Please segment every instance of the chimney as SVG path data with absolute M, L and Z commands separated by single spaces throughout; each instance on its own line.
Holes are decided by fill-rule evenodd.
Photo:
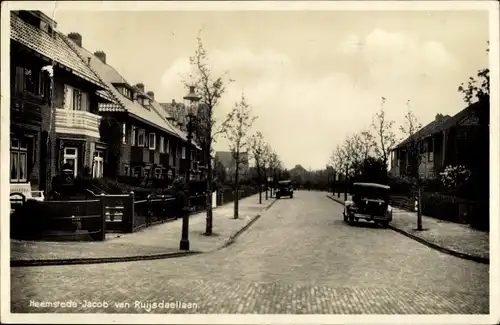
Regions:
M 144 93 L 144 91 L 145 87 L 143 83 L 140 83 L 136 84 L 136 86 L 140 91 Z
M 94 57 L 95 56 L 105 64 L 106 64 L 106 56 L 105 52 L 101 51 L 97 51 L 94 53 Z
M 147 94 L 152 99 L 154 100 L 154 92 L 152 91 L 148 91 Z
M 438 121 L 440 121 L 443 117 L 444 116 L 440 113 L 439 113 L 435 116 L 435 120 Z
M 78 45 L 80 47 L 82 47 L 82 37 L 79 33 L 73 32 L 68 34 L 68 38 Z
M 176 104 L 176 103 L 175 99 L 172 99 L 172 106 L 175 106 Z

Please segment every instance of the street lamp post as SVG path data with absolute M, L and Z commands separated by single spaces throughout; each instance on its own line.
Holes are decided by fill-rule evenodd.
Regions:
M 190 202 L 189 198 L 190 192 L 191 164 L 191 150 L 193 134 L 193 121 L 197 115 L 198 102 L 201 98 L 197 95 L 196 95 L 194 86 L 190 86 L 190 91 L 184 98 L 186 102 L 187 118 L 188 118 L 187 125 L 187 134 L 186 163 L 187 167 L 185 173 L 185 191 L 188 198 L 188 209 L 190 206 Z M 189 237 L 189 215 L 188 211 L 184 211 L 183 215 L 182 224 L 182 234 L 180 242 L 180 250 L 188 251 L 190 248 Z

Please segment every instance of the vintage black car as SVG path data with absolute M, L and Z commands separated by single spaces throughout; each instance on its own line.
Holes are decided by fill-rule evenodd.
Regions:
M 294 191 L 292 182 L 290 180 L 287 180 L 283 181 L 279 181 L 277 187 L 276 194 L 276 198 L 279 199 L 284 196 L 289 196 L 287 197 L 293 198 L 293 195 Z
M 368 221 L 372 221 L 385 227 L 387 227 L 392 220 L 392 208 L 389 203 L 389 199 L 390 187 L 386 185 L 371 183 L 354 183 L 351 192 L 352 196 L 352 200 L 349 200 L 344 203 L 344 221 L 352 225 L 353 225 L 361 219 Z

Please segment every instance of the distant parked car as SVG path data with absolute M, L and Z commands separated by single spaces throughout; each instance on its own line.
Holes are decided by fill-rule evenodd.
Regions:
M 345 201 L 344 206 L 344 221 L 352 225 L 353 225 L 361 219 L 368 221 L 372 221 L 383 226 L 384 228 L 387 227 L 392 220 L 392 208 L 389 204 L 389 199 L 390 187 L 385 185 L 373 183 L 354 183 L 351 194 L 352 194 L 352 200 Z
M 283 181 L 279 181 L 278 184 L 276 194 L 276 198 L 279 199 L 284 196 L 289 196 L 287 197 L 293 198 L 294 189 L 293 188 L 292 182 L 290 180 L 287 180 Z

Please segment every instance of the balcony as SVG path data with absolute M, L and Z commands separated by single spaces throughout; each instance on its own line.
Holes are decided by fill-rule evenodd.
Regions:
M 55 131 L 58 133 L 64 133 L 71 134 L 84 135 L 100 139 L 99 127 L 101 119 L 101 116 L 84 111 L 80 111 L 61 109 L 56 109 L 55 122 Z

